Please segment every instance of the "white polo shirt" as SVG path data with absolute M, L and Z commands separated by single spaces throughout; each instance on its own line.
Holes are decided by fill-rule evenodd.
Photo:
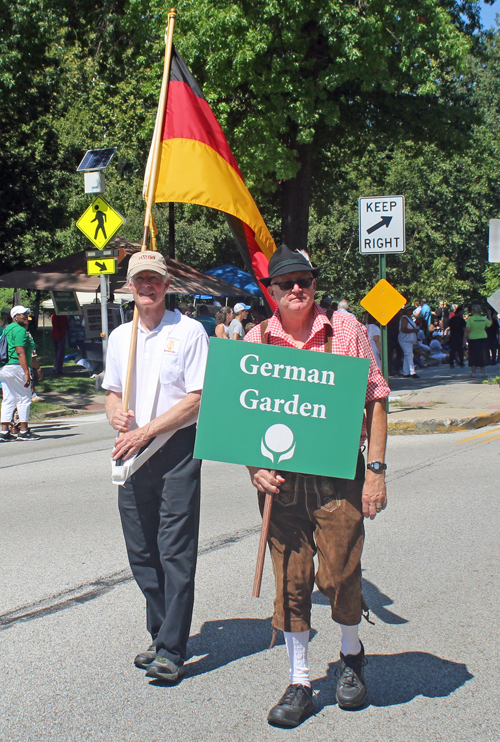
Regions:
M 136 358 L 133 371 L 129 404 L 129 409 L 134 411 L 135 415 L 131 422 L 131 429 L 140 427 L 167 411 L 191 392 L 202 389 L 208 350 L 208 335 L 200 323 L 183 315 L 177 310 L 173 312 L 166 310 L 161 322 L 153 331 L 148 333 L 141 325 L 140 320 L 138 326 Z M 132 328 L 132 322 L 119 326 L 110 334 L 107 352 L 105 377 L 102 386 L 108 390 L 122 394 L 125 383 Z M 180 427 L 187 427 L 197 421 L 196 415 Z

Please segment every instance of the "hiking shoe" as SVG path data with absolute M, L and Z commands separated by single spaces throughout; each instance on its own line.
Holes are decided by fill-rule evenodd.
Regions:
M 364 665 L 366 664 L 364 648 L 361 643 L 361 650 L 359 654 L 355 655 L 344 655 L 340 652 L 341 663 L 338 671 L 338 679 L 336 689 L 336 697 L 339 707 L 345 709 L 354 709 L 358 708 L 364 704 L 367 693 L 364 676 Z
M 287 688 L 284 694 L 278 703 L 270 711 L 268 715 L 267 720 L 270 725 L 284 727 L 296 727 L 315 712 L 312 696 L 312 688 L 299 684 L 291 684 Z
M 0 442 L 6 442 L 13 441 L 17 439 L 18 438 L 9 431 L 5 431 L 7 432 L 0 432 Z
M 157 656 L 149 665 L 146 673 L 146 677 L 153 678 L 169 682 L 175 682 L 181 679 L 184 674 L 184 665 L 178 666 L 171 660 L 165 657 Z
M 156 658 L 156 648 L 154 644 L 151 644 L 148 649 L 143 652 L 138 654 L 134 659 L 134 663 L 136 667 L 143 669 L 148 669 L 150 665 Z
M 32 441 L 41 439 L 41 436 L 34 433 L 32 430 L 28 429 L 27 431 L 22 431 L 18 434 L 17 439 L 17 441 Z

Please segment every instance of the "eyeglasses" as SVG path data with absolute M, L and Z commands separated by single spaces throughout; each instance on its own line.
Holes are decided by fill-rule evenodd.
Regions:
M 290 280 L 279 283 L 280 282 L 271 283 L 271 286 L 277 286 L 283 291 L 288 291 L 294 288 L 295 284 L 301 289 L 305 289 L 311 287 L 314 279 L 311 277 L 309 278 L 303 278 L 294 280 Z

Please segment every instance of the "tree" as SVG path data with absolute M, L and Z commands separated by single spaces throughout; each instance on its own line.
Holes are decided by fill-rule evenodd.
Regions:
M 306 4 L 293 0 L 245 0 L 237 4 L 214 0 L 180 0 L 177 43 L 204 90 L 230 140 L 251 188 L 280 198 L 281 235 L 290 247 L 307 247 L 309 209 L 315 192 L 321 191 L 321 175 L 327 165 L 324 156 L 331 142 L 338 141 L 347 129 L 352 138 L 365 140 L 390 127 L 395 137 L 412 131 L 443 141 L 443 130 L 449 129 L 447 140 L 462 126 L 449 94 L 455 79 L 465 68 L 466 58 L 473 45 L 472 33 L 478 26 L 478 2 L 424 0 L 417 5 L 411 0 L 358 2 L 337 0 L 314 0 Z

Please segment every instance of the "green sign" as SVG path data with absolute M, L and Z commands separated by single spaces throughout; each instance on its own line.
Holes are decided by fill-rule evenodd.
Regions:
M 199 458 L 288 471 L 353 479 L 355 475 L 368 377 L 369 360 L 319 352 L 211 338 L 194 455 Z
M 81 315 L 82 312 L 76 293 L 72 291 L 58 291 L 54 290 L 50 291 L 56 315 Z

